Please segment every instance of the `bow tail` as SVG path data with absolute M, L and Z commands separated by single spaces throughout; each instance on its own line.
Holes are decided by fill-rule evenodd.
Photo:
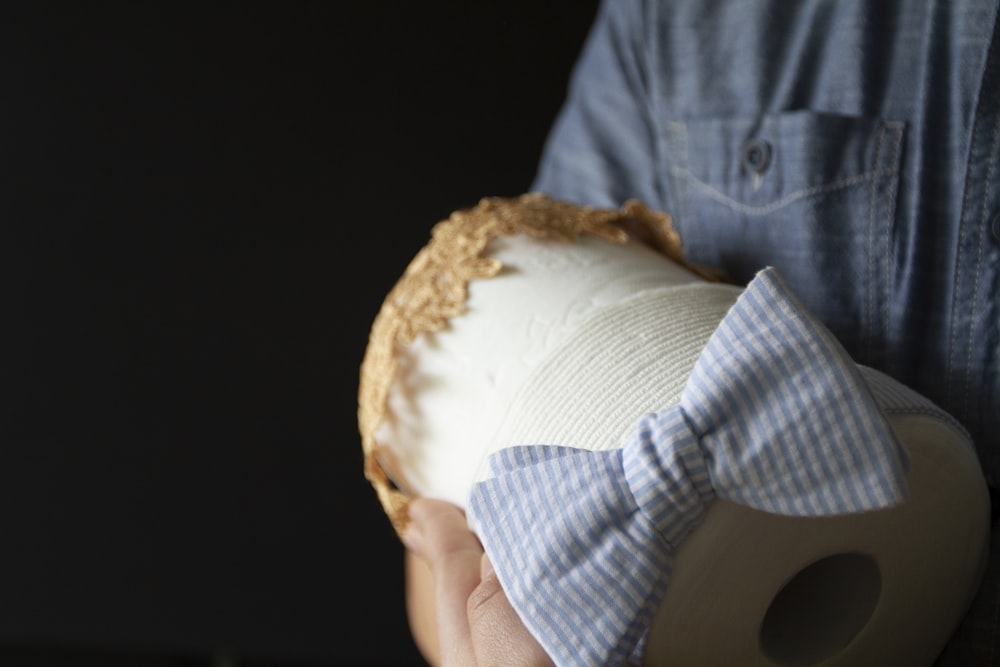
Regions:
M 501 583 L 522 620 L 557 665 L 625 665 L 641 650 L 647 629 L 663 595 L 670 572 L 672 558 L 669 546 L 634 504 L 623 476 L 621 450 L 593 452 L 571 448 L 551 447 L 513 447 L 497 453 L 491 463 L 499 474 L 473 486 L 468 507 L 470 522 L 490 556 Z

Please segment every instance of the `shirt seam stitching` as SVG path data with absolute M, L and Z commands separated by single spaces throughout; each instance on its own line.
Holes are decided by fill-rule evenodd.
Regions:
M 878 179 L 872 178 L 870 182 L 870 187 L 868 213 L 868 241 L 867 266 L 868 270 L 867 291 L 867 317 L 865 337 L 865 349 L 870 360 L 873 356 L 873 340 L 875 293 L 874 266 L 875 244 L 875 214 Z M 883 126 L 879 132 L 872 158 L 871 173 L 877 173 L 884 139 L 887 128 Z
M 750 216 L 762 216 L 778 210 L 798 201 L 819 197 L 834 191 L 848 188 L 868 181 L 886 177 L 895 177 L 899 171 L 895 168 L 887 170 L 877 170 L 834 181 L 821 185 L 796 191 L 770 204 L 759 206 L 752 206 L 741 203 L 723 194 L 719 190 L 698 178 L 685 169 L 675 166 L 670 170 L 679 176 L 692 183 L 694 187 L 709 197 L 735 210 Z

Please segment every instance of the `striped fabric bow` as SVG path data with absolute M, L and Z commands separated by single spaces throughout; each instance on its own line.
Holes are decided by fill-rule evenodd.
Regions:
M 773 268 L 759 272 L 724 318 L 696 363 L 677 404 L 642 418 L 622 449 L 595 451 L 552 445 L 515 446 L 490 457 L 490 477 L 473 486 L 467 511 L 472 527 L 480 538 L 515 609 L 557 665 L 624 665 L 641 654 L 645 633 L 669 583 L 674 551 L 698 525 L 715 497 L 771 513 L 811 517 L 860 512 L 893 506 L 906 498 L 906 455 L 856 367 L 834 337 L 794 298 Z

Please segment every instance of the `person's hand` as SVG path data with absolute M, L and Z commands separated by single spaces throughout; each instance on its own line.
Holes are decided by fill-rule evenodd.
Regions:
M 408 578 L 419 579 L 429 576 L 432 581 L 407 581 L 411 620 L 415 634 L 435 633 L 436 637 L 416 637 L 426 657 L 442 667 L 552 667 L 552 661 L 523 624 L 504 593 L 479 541 L 469 530 L 462 510 L 447 502 L 421 498 L 412 501 L 409 508 L 410 520 L 404 539 L 409 550 L 425 562 L 425 569 L 416 563 L 408 563 Z M 419 617 L 432 611 L 435 623 Z

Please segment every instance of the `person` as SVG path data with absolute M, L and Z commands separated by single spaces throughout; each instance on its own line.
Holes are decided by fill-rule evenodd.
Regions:
M 691 261 L 724 269 L 739 283 L 765 265 L 775 266 L 859 363 L 878 369 L 927 396 L 958 419 L 971 434 L 992 495 L 1000 475 L 1000 452 L 995 445 L 1000 418 L 1000 103 L 1000 51 L 996 0 L 888 3 L 759 0 L 724 3 L 642 0 L 603 0 L 572 76 L 567 99 L 550 133 L 531 189 L 581 204 L 613 207 L 632 197 L 671 214 Z M 411 621 L 418 646 L 433 664 L 548 664 L 503 597 L 458 509 L 420 498 L 411 505 L 412 529 L 407 535 L 408 601 L 430 586 L 438 608 L 432 620 L 411 606 Z M 1000 547 L 994 511 L 989 562 L 977 597 L 936 665 L 990 665 L 1000 659 Z

